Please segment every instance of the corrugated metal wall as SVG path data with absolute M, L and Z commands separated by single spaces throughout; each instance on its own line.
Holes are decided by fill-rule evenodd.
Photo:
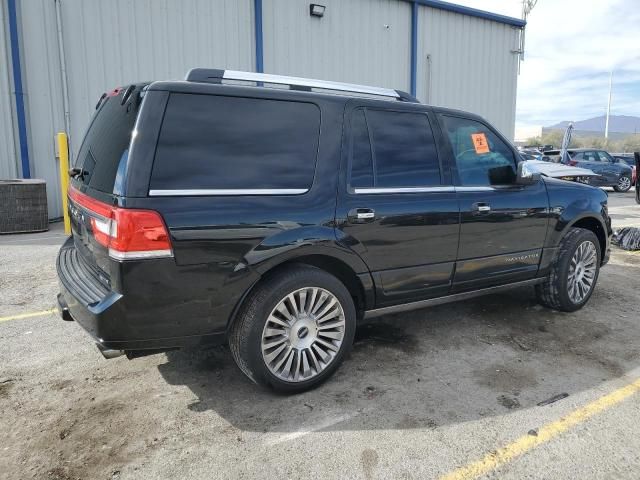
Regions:
M 204 66 L 252 71 L 255 64 L 253 28 L 253 2 L 249 0 L 136 0 L 62 0 L 63 26 L 71 117 L 72 148 L 76 153 L 85 128 L 100 95 L 117 86 L 138 81 L 165 79 L 182 79 L 191 67 Z
M 14 178 L 18 176 L 16 150 L 14 141 L 13 112 L 12 107 L 13 103 L 11 72 L 11 58 L 8 37 L 6 1 L 0 4 L 0 179 Z
M 512 51 L 518 49 L 519 29 L 505 24 L 433 8 L 420 6 L 419 10 L 418 31 L 417 95 L 420 100 L 435 105 L 465 110 L 484 116 L 509 139 L 514 136 L 518 58 Z
M 264 51 L 264 68 L 266 72 L 380 86 L 405 90 L 409 90 L 411 7 L 409 3 L 395 0 L 326 0 L 319 2 L 327 7 L 323 18 L 310 17 L 308 0 L 264 0 L 263 11 Z
M 25 94 L 25 103 L 31 172 L 32 177 L 46 180 L 49 215 L 53 218 L 62 216 L 61 199 L 59 188 L 59 169 L 55 156 L 55 133 L 64 130 L 64 123 L 62 107 L 60 66 L 57 50 L 57 34 L 55 16 L 55 5 L 53 1 L 43 0 L 31 0 L 21 2 L 20 26 L 22 31 L 22 42 L 23 87 Z
M 63 37 L 66 56 L 72 155 L 76 152 L 100 93 L 130 82 L 145 80 L 182 78 L 190 67 L 203 66 L 255 71 L 256 63 L 253 0 L 35 0 L 19 0 L 19 29 L 21 33 L 24 92 L 32 176 L 47 180 L 50 217 L 61 216 L 54 134 L 65 129 L 61 69 L 57 38 L 55 1 L 61 4 Z M 411 2 L 396 0 L 323 0 L 326 10 L 323 18 L 310 17 L 308 0 L 263 0 L 263 24 L 264 70 L 268 72 L 382 86 L 409 91 L 411 64 Z M 418 9 L 417 95 L 420 99 L 434 104 L 470 110 L 486 117 L 508 136 L 514 134 L 517 57 L 510 52 L 517 47 L 518 30 L 504 24 L 423 6 Z M 13 97 L 6 15 L 6 2 L 2 2 L 0 30 L 0 179 L 18 175 L 19 152 L 14 122 Z M 426 56 L 431 55 L 430 79 Z
M 63 33 L 66 60 L 70 117 L 70 143 L 73 157 L 76 153 L 99 96 L 104 92 L 129 82 L 159 79 L 180 79 L 193 65 L 252 70 L 255 64 L 252 0 L 82 0 L 61 0 Z M 51 0 L 31 0 L 21 2 L 21 26 L 23 33 L 23 59 L 30 152 L 33 166 L 32 176 L 47 180 L 50 217 L 61 216 L 58 169 L 55 159 L 54 133 L 64 130 L 64 115 L 60 63 L 58 50 L 55 2 Z

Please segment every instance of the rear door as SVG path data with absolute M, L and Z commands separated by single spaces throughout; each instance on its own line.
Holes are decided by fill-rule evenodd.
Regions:
M 448 166 L 442 163 L 434 135 L 435 119 L 422 107 L 397 105 L 392 108 L 380 108 L 378 103 L 351 103 L 345 111 L 345 133 L 343 137 L 343 155 L 336 220 L 339 239 L 354 250 L 363 258 L 373 275 L 376 285 L 376 305 L 383 306 L 448 294 L 450 289 L 458 244 L 459 212 Z
M 453 287 L 453 291 L 461 291 L 534 278 L 537 272 L 548 224 L 548 199 L 545 185 L 542 180 L 533 185 L 520 185 L 515 183 L 517 163 L 516 151 L 487 124 L 476 119 L 442 113 L 439 117 L 443 132 L 448 141 L 456 190 L 461 212 L 460 240 Z

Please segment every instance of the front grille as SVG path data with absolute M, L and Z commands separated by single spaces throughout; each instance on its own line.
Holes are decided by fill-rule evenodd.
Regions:
M 84 261 L 71 241 L 64 245 L 61 249 L 58 256 L 57 265 L 58 276 L 66 288 L 81 302 L 86 305 L 95 305 L 105 298 L 109 292 L 109 287 L 102 282 L 99 277 L 97 272 Z

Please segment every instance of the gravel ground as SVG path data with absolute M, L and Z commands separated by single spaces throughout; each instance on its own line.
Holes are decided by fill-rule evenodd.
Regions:
M 531 288 L 384 318 L 359 330 L 353 352 L 333 378 L 313 392 L 286 397 L 260 390 L 240 373 L 226 348 L 190 349 L 128 361 L 124 358 L 105 361 L 78 324 L 63 322 L 53 314 L 0 322 L 0 429 L 2 433 L 0 478 L 14 479 L 299 478 L 434 478 L 470 462 L 640 376 L 640 329 L 638 310 L 640 295 L 640 254 L 615 251 L 588 306 L 573 314 L 557 313 L 537 306 Z M 640 467 L 640 443 L 635 428 L 640 420 L 639 394 L 487 475 L 497 478 L 636 478 Z M 7 238 L 0 242 L 0 317 L 52 309 L 57 289 L 54 261 L 62 235 L 55 231 L 35 237 Z M 567 398 L 542 407 L 537 403 L 566 392 Z

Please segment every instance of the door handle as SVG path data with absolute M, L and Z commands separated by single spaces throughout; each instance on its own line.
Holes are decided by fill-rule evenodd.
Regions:
M 489 204 L 482 202 L 477 202 L 472 205 L 472 209 L 475 211 L 482 213 L 486 213 L 491 211 L 491 208 Z
M 348 220 L 352 222 L 359 223 L 364 223 L 375 219 L 375 210 L 368 208 L 356 208 L 348 211 Z

